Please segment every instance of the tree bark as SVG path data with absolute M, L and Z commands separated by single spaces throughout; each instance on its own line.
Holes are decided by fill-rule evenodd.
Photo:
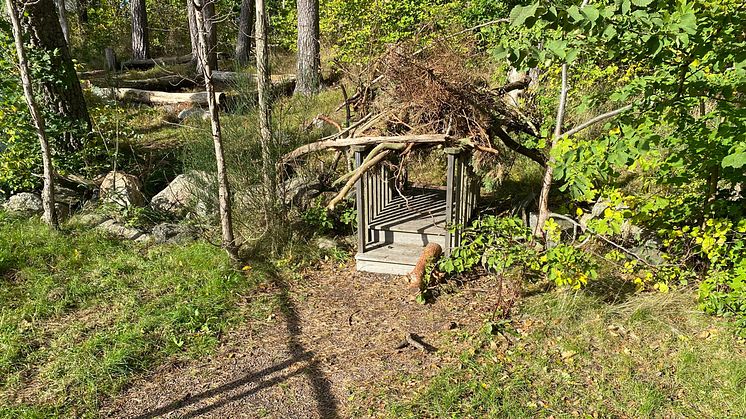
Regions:
M 70 40 L 69 35 L 69 27 L 67 17 L 66 7 L 65 0 L 56 0 L 58 11 L 58 16 L 61 28 L 64 36 L 65 42 L 69 45 Z
M 556 147 L 562 133 L 562 129 L 564 122 L 568 89 L 568 65 L 563 63 L 562 70 L 562 84 L 555 128 L 550 147 L 549 154 L 544 176 L 542 182 L 542 188 L 539 197 L 539 203 L 537 219 L 537 223 L 534 232 L 535 237 L 544 237 L 543 228 L 545 223 L 549 216 L 548 201 L 553 178 L 553 170 L 556 160 L 551 151 Z
M 199 15 L 197 21 L 200 58 L 208 98 L 208 102 L 217 168 L 219 195 L 219 208 L 221 223 L 223 247 L 235 264 L 239 264 L 239 257 L 233 230 L 230 186 L 227 174 L 218 106 L 216 99 L 215 91 L 212 81 L 212 69 L 209 58 L 210 53 L 206 25 L 208 18 L 205 14 L 209 4 L 211 6 L 214 0 L 208 0 L 200 7 L 196 7 Z
M 215 0 L 202 0 L 204 6 L 202 9 L 202 21 L 204 22 L 207 50 L 207 61 L 210 66 L 212 71 L 218 70 L 217 43 L 217 25 L 215 21 L 216 18 L 215 13 Z M 204 73 L 204 69 L 203 71 L 198 71 L 198 73 Z
M 146 6 L 145 0 L 130 0 L 132 23 L 132 55 L 134 59 L 145 59 L 150 58 L 148 29 L 148 24 Z
M 43 107 L 49 114 L 58 116 L 70 123 L 74 128 L 66 130 L 57 144 L 65 153 L 82 149 L 83 141 L 76 128 L 86 131 L 90 131 L 91 123 L 81 86 L 71 58 L 70 53 L 61 28 L 53 0 L 36 0 L 25 4 L 26 18 L 22 24 L 34 48 L 47 54 L 50 58 L 50 69 L 57 73 L 50 79 L 40 80 L 40 93 Z
M 253 0 L 242 0 L 239 21 L 239 26 L 236 45 L 236 61 L 239 66 L 246 66 L 249 62 L 251 50 L 251 35 L 254 17 Z
M 272 143 L 270 102 L 271 90 L 269 60 L 269 47 L 268 40 L 269 24 L 266 12 L 265 0 L 256 0 L 255 7 L 256 16 L 255 23 L 256 56 L 258 101 L 260 136 L 262 163 L 262 173 L 266 208 L 269 212 L 274 206 L 276 190 L 276 185 L 273 166 L 271 159 L 270 147 Z M 269 216 L 264 218 L 269 224 Z
M 298 36 L 297 45 L 298 49 L 297 58 L 297 79 L 295 91 L 296 94 L 311 95 L 318 93 L 320 86 L 320 54 L 319 31 L 319 4 L 318 0 L 297 0 L 298 22 Z
M 6 0 L 9 15 L 12 25 L 16 50 L 19 62 L 19 68 L 25 97 L 34 123 L 36 128 L 41 148 L 43 167 L 43 183 L 42 198 L 44 211 L 43 216 L 44 221 L 53 228 L 58 229 L 58 222 L 55 209 L 54 190 L 54 171 L 51 158 L 51 153 L 46 134 L 45 120 L 37 105 L 34 95 L 30 73 L 23 40 L 23 33 L 20 23 L 18 9 L 13 0 Z
M 187 0 L 187 14 L 191 45 L 191 51 L 192 61 L 196 67 L 199 60 L 199 47 L 198 30 L 196 20 L 196 16 L 194 4 L 194 0 Z

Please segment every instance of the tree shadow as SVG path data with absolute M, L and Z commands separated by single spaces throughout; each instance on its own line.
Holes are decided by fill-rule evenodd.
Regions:
M 288 333 L 287 346 L 291 357 L 285 361 L 259 371 L 248 374 L 238 379 L 194 395 L 189 394 L 185 397 L 175 400 L 168 404 L 138 416 L 137 419 L 147 419 L 159 417 L 198 403 L 207 399 L 224 396 L 209 404 L 192 411 L 185 413 L 179 417 L 190 418 L 198 417 L 233 402 L 238 401 L 300 375 L 305 376 L 311 387 L 318 414 L 323 418 L 339 418 L 339 412 L 338 402 L 331 390 L 331 384 L 321 370 L 319 361 L 314 358 L 314 353 L 305 349 L 299 339 L 301 331 L 301 324 L 294 303 L 290 297 L 289 285 L 284 281 L 276 271 L 268 271 L 271 283 L 276 286 L 279 291 L 277 296 Z M 267 379 L 269 375 L 283 371 L 303 362 L 308 362 L 306 366 L 273 378 Z M 250 389 L 230 396 L 226 393 L 248 384 L 254 384 Z

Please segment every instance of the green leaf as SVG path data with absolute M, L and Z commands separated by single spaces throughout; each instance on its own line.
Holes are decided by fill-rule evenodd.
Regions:
M 510 14 L 511 27 L 516 27 L 521 26 L 525 23 L 527 19 L 535 17 L 537 10 L 539 6 L 539 3 L 535 3 L 527 6 L 518 6 L 514 7 Z
M 637 6 L 640 7 L 645 7 L 651 4 L 653 0 L 632 0 L 632 3 Z
M 582 13 L 589 21 L 594 22 L 598 19 L 599 15 L 599 11 L 595 6 L 589 5 L 584 7 L 581 10 Z
M 742 152 L 738 153 L 735 153 L 725 157 L 722 161 L 722 168 L 726 168 L 730 167 L 738 169 L 746 165 L 746 152 Z

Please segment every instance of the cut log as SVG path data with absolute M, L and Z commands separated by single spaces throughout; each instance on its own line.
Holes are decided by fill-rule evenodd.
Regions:
M 153 105 L 172 105 L 182 103 L 187 103 L 195 105 L 207 105 L 208 99 L 206 92 L 183 93 L 174 93 L 126 88 L 103 88 L 92 86 L 91 91 L 95 96 L 127 102 L 141 103 Z M 217 104 L 223 104 L 226 98 L 226 94 L 222 92 L 216 94 Z
M 452 140 L 450 136 L 439 134 L 427 134 L 423 135 L 384 136 L 370 137 L 344 138 L 319 141 L 301 146 L 281 158 L 281 164 L 285 164 L 306 154 L 320 151 L 331 148 L 339 148 L 357 145 L 369 145 L 387 143 L 400 143 L 431 144 L 446 143 Z
M 428 264 L 433 263 L 439 258 L 442 253 L 442 247 L 437 243 L 428 243 L 424 249 L 415 266 L 411 273 L 407 275 L 410 289 L 421 291 L 425 287 L 424 277 Z
M 167 57 L 151 59 L 133 59 L 126 61 L 121 64 L 121 68 L 124 70 L 131 69 L 146 70 L 156 66 L 164 66 L 190 63 L 192 60 L 192 54 L 173 57 Z

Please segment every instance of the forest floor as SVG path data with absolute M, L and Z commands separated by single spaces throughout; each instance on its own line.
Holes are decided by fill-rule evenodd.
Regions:
M 347 417 L 383 413 L 392 394 L 402 395 L 416 391 L 415 382 L 407 377 L 433 377 L 444 365 L 454 365 L 458 360 L 452 356 L 468 348 L 467 342 L 459 340 L 456 335 L 474 333 L 482 326 L 482 319 L 490 316 L 498 302 L 496 294 L 485 291 L 495 286 L 486 278 L 467 284 L 459 293 L 442 295 L 433 306 L 417 304 L 401 278 L 357 272 L 353 263 L 341 264 L 328 262 L 306 270 L 290 284 L 276 277 L 272 288 L 265 291 L 279 295 L 280 309 L 273 322 L 257 332 L 242 327 L 225 337 L 225 344 L 212 356 L 186 363 L 170 363 L 134 383 L 131 388 L 103 409 L 103 416 L 120 417 Z M 412 347 L 397 348 L 409 333 L 417 336 L 422 343 L 432 346 L 432 353 Z

